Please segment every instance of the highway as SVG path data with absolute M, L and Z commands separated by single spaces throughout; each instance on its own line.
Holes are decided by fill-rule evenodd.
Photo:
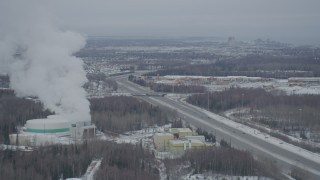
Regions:
M 311 153 L 307 156 L 302 154 L 297 151 L 294 151 L 284 147 L 284 145 L 271 143 L 244 131 L 221 121 L 224 118 L 220 116 L 200 109 L 178 100 L 173 100 L 162 96 L 162 93 L 159 94 L 152 91 L 148 88 L 142 87 L 127 80 L 128 75 L 122 76 L 115 77 L 119 87 L 122 91 L 137 95 L 140 98 L 152 104 L 166 107 L 177 111 L 178 115 L 191 124 L 195 126 L 206 130 L 215 134 L 218 141 L 223 139 L 231 143 L 233 147 L 246 150 L 252 152 L 254 156 L 261 158 L 265 158 L 275 163 L 286 170 L 290 170 L 294 166 L 305 170 L 310 173 L 308 179 L 320 179 L 320 155 Z

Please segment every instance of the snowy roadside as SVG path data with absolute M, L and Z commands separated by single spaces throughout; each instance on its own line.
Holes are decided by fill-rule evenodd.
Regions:
M 238 123 L 234 122 L 233 121 L 213 113 L 207 111 L 198 107 L 188 104 L 184 102 L 186 106 L 189 106 L 203 112 L 208 117 L 216 120 L 226 125 L 237 129 L 243 132 L 243 133 L 247 133 L 264 141 L 274 145 L 278 147 L 303 157 L 311 161 L 318 163 L 320 162 L 320 155 L 300 148 L 284 142 L 276 138 L 265 136 L 265 134 L 257 130 Z M 278 159 L 288 163 L 289 164 L 295 165 L 303 169 L 304 169 L 304 165 L 300 163 L 297 163 L 295 159 L 290 159 L 271 152 L 259 146 L 257 146 L 243 137 L 231 135 L 234 138 L 256 148 L 258 150 L 266 154 L 273 156 Z M 203 119 L 196 117 L 191 114 L 177 109 L 178 112 L 183 114 L 196 120 L 209 127 L 215 128 L 218 130 L 223 132 L 224 130 L 220 128 L 215 126 Z M 169 107 L 175 109 L 174 107 L 154 98 L 151 97 L 152 100 Z M 319 170 L 310 167 L 309 171 L 315 174 L 320 175 Z
M 298 142 L 302 142 L 307 143 L 314 146 L 320 147 L 320 143 L 318 143 L 308 140 L 303 140 L 302 138 L 298 138 L 290 135 L 285 134 L 280 131 L 272 129 L 260 124 L 255 123 L 251 125 L 254 125 L 256 127 L 261 128 L 261 129 L 266 131 L 267 132 L 276 132 L 277 134 L 281 134 L 281 135 L 286 137 L 290 139 L 292 141 Z M 231 120 L 236 121 L 236 119 L 235 115 L 239 113 L 244 114 L 249 112 L 249 109 L 241 109 L 235 108 L 237 109 L 233 109 L 223 112 L 223 115 L 227 118 Z M 253 123 L 249 121 L 251 120 L 246 119 L 245 123 Z
M 316 162 L 320 162 L 320 154 L 312 152 L 282 141 L 282 140 L 269 136 L 267 136 L 263 133 L 256 129 L 249 127 L 226 118 L 203 109 L 196 106 L 191 105 L 184 101 L 180 101 L 187 105 L 199 110 L 206 114 L 207 116 L 224 124 L 242 131 L 242 132 L 247 133 L 260 139 L 267 142 L 275 145 L 284 149 L 300 155 L 312 161 Z

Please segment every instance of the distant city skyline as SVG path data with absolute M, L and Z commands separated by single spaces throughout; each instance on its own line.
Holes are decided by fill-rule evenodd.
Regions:
M 61 0 L 49 1 L 31 0 L 27 2 L 18 2 L 22 5 L 16 8 L 16 13 L 8 13 L 12 16 L 23 14 L 23 18 L 37 3 L 50 18 L 57 27 L 63 30 L 70 30 L 79 32 L 86 35 L 119 36 L 138 36 L 161 37 L 178 37 L 182 36 L 189 37 L 197 36 L 224 37 L 235 36 L 238 40 L 259 38 L 301 44 L 320 44 L 320 12 L 318 8 L 320 5 L 320 0 L 310 0 L 306 1 L 296 0 L 240 0 L 201 0 L 197 1 L 175 0 L 163 0 L 159 1 L 141 0 L 134 1 L 130 0 L 93 0 L 89 1 L 85 0 L 71 0 L 65 1 Z M 7 11 L 4 7 L 1 14 L 6 15 Z M 14 20 L 16 17 L 4 16 L 4 17 Z

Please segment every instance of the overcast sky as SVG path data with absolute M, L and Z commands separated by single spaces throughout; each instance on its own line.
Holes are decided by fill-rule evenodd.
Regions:
M 296 41 L 315 43 L 319 44 L 320 36 L 320 0 L 215 0 L 52 0 L 45 3 L 55 22 L 60 28 L 77 31 L 89 35 L 128 36 L 212 36 L 224 37 L 233 36 L 239 39 L 244 38 L 269 38 L 273 40 L 281 40 L 292 39 Z

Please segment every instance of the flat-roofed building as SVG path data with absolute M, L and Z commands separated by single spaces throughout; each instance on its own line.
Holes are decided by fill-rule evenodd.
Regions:
M 169 140 L 173 140 L 174 138 L 173 134 L 169 133 L 157 133 L 153 135 L 153 139 L 156 150 L 161 151 L 167 151 L 167 149 L 166 149 L 169 145 Z
M 199 140 L 195 139 L 176 139 L 172 140 L 169 140 L 169 144 L 168 149 L 169 151 L 175 153 L 179 153 L 183 152 L 187 150 L 196 149 L 198 149 L 206 147 L 206 144 L 203 142 Z
M 288 78 L 288 82 L 289 86 L 298 86 L 315 85 L 320 85 L 320 77 L 296 77 L 292 78 Z

